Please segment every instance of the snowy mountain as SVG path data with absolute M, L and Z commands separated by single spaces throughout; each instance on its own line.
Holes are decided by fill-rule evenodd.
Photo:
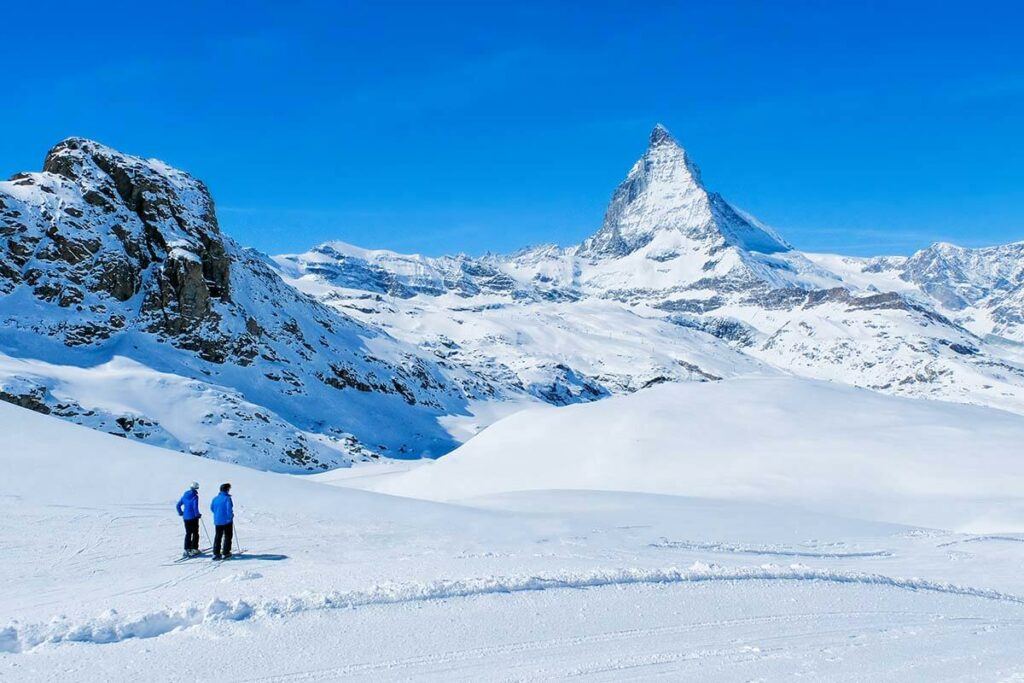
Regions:
M 70 138 L 48 153 L 41 173 L 23 173 L 0 185 L 0 321 L 0 398 L 146 442 L 259 467 L 285 470 L 325 469 L 381 454 L 439 455 L 456 443 L 436 422 L 438 416 L 462 412 L 470 399 L 495 396 L 496 388 L 319 303 L 284 284 L 261 255 L 242 248 L 220 233 L 210 193 L 201 182 L 160 162 L 129 156 L 88 140 Z
M 539 246 L 506 255 L 423 257 L 329 242 L 302 254 L 267 257 L 241 247 L 220 232 L 210 191 L 187 173 L 74 137 L 52 148 L 40 173 L 21 173 L 0 185 L 0 399 L 156 445 L 267 469 L 319 471 L 379 456 L 440 456 L 502 416 L 537 402 L 558 405 L 593 401 L 663 383 L 796 375 L 841 382 L 894 394 L 971 403 L 1024 412 L 1024 270 L 1021 244 L 973 250 L 938 244 L 910 257 L 855 258 L 799 252 L 772 230 L 705 188 L 697 165 L 666 129 L 657 126 L 643 154 L 614 192 L 601 229 L 576 247 Z
M 648 148 L 613 195 L 601 229 L 582 243 L 577 253 L 585 257 L 623 257 L 659 239 L 662 247 L 701 249 L 708 255 L 730 248 L 742 253 L 749 251 L 771 253 L 791 250 L 790 246 L 770 229 L 743 215 L 718 195 L 707 191 L 702 184 L 699 170 L 685 151 L 660 123 L 652 130 Z
M 770 368 L 713 337 L 657 317 L 645 316 L 616 302 L 586 296 L 568 288 L 550 287 L 537 278 L 519 279 L 497 258 L 474 261 L 464 257 L 430 258 L 359 249 L 333 242 L 305 254 L 276 257 L 284 280 L 346 313 L 492 382 L 557 405 L 602 398 L 613 393 L 632 391 L 664 381 L 709 380 L 738 375 L 772 373 Z
M 695 162 L 660 124 L 651 133 L 648 147 L 613 194 L 602 227 L 578 246 L 563 248 L 547 245 L 504 256 L 426 258 L 328 243 L 303 254 L 275 257 L 284 279 L 338 309 L 499 383 L 511 383 L 551 403 L 568 403 L 631 391 L 656 382 L 781 373 L 828 379 L 901 395 L 975 403 L 1024 413 L 1024 364 L 1015 345 L 1024 316 L 1024 268 L 1020 244 L 973 251 L 941 244 L 907 258 L 860 259 L 798 252 L 774 231 L 706 189 Z
M 888 287 L 911 292 L 980 336 L 993 335 L 1020 342 L 1024 340 L 1024 241 L 1004 245 L 972 249 L 945 243 L 937 243 L 906 258 L 890 257 L 867 259 L 847 259 L 845 265 L 852 275 L 877 288 Z

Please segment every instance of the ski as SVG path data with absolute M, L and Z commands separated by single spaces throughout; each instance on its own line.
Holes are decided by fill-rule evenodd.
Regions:
M 174 564 L 185 562 L 189 560 L 204 557 L 213 548 L 206 548 L 204 549 L 200 549 L 198 553 L 194 555 L 183 555 L 172 561 Z

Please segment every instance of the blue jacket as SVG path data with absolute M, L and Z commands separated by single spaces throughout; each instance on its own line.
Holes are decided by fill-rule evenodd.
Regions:
M 192 520 L 200 517 L 199 506 L 199 498 L 197 492 L 192 489 L 188 489 L 177 502 L 176 507 L 177 513 L 186 520 Z
M 211 511 L 213 512 L 215 525 L 223 525 L 233 522 L 233 505 L 231 495 L 225 492 L 221 492 L 211 501 Z

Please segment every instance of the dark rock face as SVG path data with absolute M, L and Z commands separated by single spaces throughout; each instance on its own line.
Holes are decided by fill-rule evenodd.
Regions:
M 127 301 L 145 284 L 149 285 L 142 307 L 142 313 L 153 313 L 158 309 L 167 332 L 178 335 L 190 325 L 203 320 L 211 315 L 210 297 L 230 301 L 230 264 L 216 218 L 212 197 L 204 184 L 182 172 L 170 169 L 163 173 L 153 166 L 86 140 L 71 138 L 52 148 L 44 163 L 44 172 L 53 173 L 81 185 L 96 185 L 89 190 L 103 196 L 102 208 L 118 213 L 130 212 L 138 221 L 118 221 L 111 228 L 123 251 L 100 265 L 98 279 L 101 289 L 120 301 Z M 152 275 L 155 282 L 145 282 L 134 273 L 147 269 L 152 263 L 161 264 Z
M 231 262 L 217 223 L 213 201 L 206 187 L 187 174 L 159 164 L 124 155 L 91 141 L 72 137 L 56 145 L 46 156 L 43 174 L 20 174 L 13 183 L 19 188 L 36 190 L 2 199 L 0 231 L 6 239 L 2 290 L 9 292 L 19 283 L 29 283 L 36 298 L 67 308 L 88 304 L 92 312 L 126 303 L 142 294 L 133 313 L 147 320 L 147 328 L 174 337 L 188 333 L 196 324 L 216 318 L 210 300 L 230 301 Z M 65 341 L 79 343 L 84 337 L 107 338 L 119 327 L 112 321 L 103 322 L 87 315 L 90 323 L 65 326 Z
M 0 390 L 0 400 L 44 414 L 51 414 L 51 409 L 44 401 L 44 396 L 42 392 L 37 390 L 16 393 Z
M 757 331 L 749 325 L 738 320 L 713 316 L 674 314 L 667 319 L 674 324 L 710 334 L 729 343 L 739 347 L 750 347 L 754 342 L 758 335 Z
M 720 296 L 714 296 L 704 299 L 672 299 L 657 303 L 654 307 L 671 313 L 687 312 L 690 313 L 705 313 L 721 307 L 726 303 L 724 298 Z

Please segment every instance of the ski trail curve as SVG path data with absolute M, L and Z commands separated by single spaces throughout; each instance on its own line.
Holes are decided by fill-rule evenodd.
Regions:
M 103 644 L 138 638 L 152 638 L 175 631 L 217 621 L 240 621 L 264 617 L 284 616 L 312 611 L 417 602 L 494 594 L 563 589 L 580 589 L 618 585 L 695 583 L 713 581 L 808 581 L 875 586 L 938 593 L 1006 602 L 1024 605 L 1024 597 L 992 590 L 915 578 L 892 577 L 879 574 L 816 569 L 797 565 L 786 567 L 770 565 L 742 568 L 725 568 L 698 562 L 687 568 L 644 569 L 638 568 L 604 569 L 579 572 L 554 572 L 517 576 L 500 576 L 428 582 L 381 584 L 364 591 L 313 592 L 283 597 L 249 601 L 215 599 L 205 605 L 189 604 L 128 617 L 112 610 L 96 617 L 78 620 L 56 619 L 43 623 L 10 623 L 0 630 L 0 652 L 21 653 L 47 643 L 77 642 Z

